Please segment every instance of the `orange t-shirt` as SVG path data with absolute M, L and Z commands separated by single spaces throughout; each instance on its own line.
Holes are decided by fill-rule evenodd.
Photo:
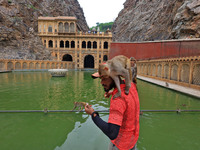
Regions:
M 124 92 L 125 88 L 125 84 L 121 84 L 120 86 L 121 90 L 121 97 L 118 97 L 113 100 L 113 96 L 111 99 L 110 106 L 110 112 L 108 122 L 109 123 L 115 124 L 120 126 L 119 134 L 118 135 L 116 139 L 110 141 L 116 145 L 118 149 L 123 150 L 128 150 L 132 148 L 133 148 L 137 141 L 139 136 L 139 121 L 140 107 L 138 95 L 135 84 L 131 83 L 131 88 L 129 89 L 129 93 L 127 96 Z M 118 92 L 117 88 L 115 88 L 112 95 L 114 95 Z

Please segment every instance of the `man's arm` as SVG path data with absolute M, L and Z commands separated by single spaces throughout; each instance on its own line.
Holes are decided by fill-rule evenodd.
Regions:
M 101 129 L 104 134 L 108 136 L 111 140 L 115 140 L 113 139 L 117 138 L 119 132 L 120 126 L 115 124 L 109 123 L 108 123 L 104 121 L 100 118 L 98 113 L 94 111 L 94 110 L 91 106 L 87 105 L 86 107 L 85 105 L 85 109 L 86 113 L 90 114 L 92 117 L 93 122 Z
M 94 115 L 92 115 L 92 119 L 95 124 L 101 129 L 103 133 L 107 135 L 111 140 L 115 140 L 113 139 L 117 138 L 119 132 L 120 126 L 115 124 L 109 123 L 106 122 L 101 119 L 98 114 L 97 112 L 94 113 L 97 113 L 97 114 L 94 118 Z

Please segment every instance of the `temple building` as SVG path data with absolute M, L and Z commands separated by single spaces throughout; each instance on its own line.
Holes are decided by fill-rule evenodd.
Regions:
M 81 31 L 80 27 L 77 23 L 77 18 L 69 16 L 60 16 L 56 17 L 38 17 L 38 34 L 42 41 L 44 45 L 51 53 L 55 60 L 60 61 L 70 61 L 74 63 L 74 68 L 80 69 L 87 68 L 93 68 L 97 69 L 100 62 L 107 61 L 110 48 L 110 44 L 112 41 L 112 34 L 109 29 L 105 33 L 94 30 L 86 32 Z

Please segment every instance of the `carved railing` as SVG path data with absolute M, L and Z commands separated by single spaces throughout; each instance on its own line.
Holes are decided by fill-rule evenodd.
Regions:
M 112 37 L 112 33 L 110 32 L 106 33 L 108 32 L 103 33 L 105 32 L 99 32 L 95 33 L 91 32 L 90 33 L 86 32 L 78 32 L 80 33 L 76 32 L 38 32 L 38 36 L 45 36 L 60 35 L 70 35 L 82 37 L 89 37 L 87 36 L 92 37 L 90 36 L 95 37 Z
M 41 60 L 27 60 L 11 59 L 0 59 L 0 71 L 18 70 L 32 70 L 49 69 L 56 69 L 60 68 L 67 69 L 74 69 L 74 64 L 73 62 L 63 61 L 57 61 Z
M 176 58 L 164 59 L 160 59 L 140 61 L 137 62 L 138 74 L 139 75 L 156 79 L 184 86 L 193 88 L 198 89 L 200 90 L 200 56 L 197 56 L 193 57 Z

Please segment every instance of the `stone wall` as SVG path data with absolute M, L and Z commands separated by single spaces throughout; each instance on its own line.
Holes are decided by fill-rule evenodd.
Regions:
M 161 80 L 166 82 L 166 86 L 167 86 L 167 82 L 176 84 L 181 85 L 187 87 L 198 89 L 200 90 L 200 56 L 196 57 L 186 57 L 180 58 L 162 59 L 152 60 L 138 61 L 137 63 L 138 75 L 139 75 L 152 78 L 155 79 Z
M 6 59 L 0 59 L 0 71 L 4 71 L 19 70 L 32 70 L 49 69 L 59 69 L 57 68 L 64 69 L 74 69 L 74 64 L 73 62 L 59 61 L 35 60 L 22 60 Z

